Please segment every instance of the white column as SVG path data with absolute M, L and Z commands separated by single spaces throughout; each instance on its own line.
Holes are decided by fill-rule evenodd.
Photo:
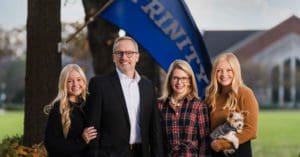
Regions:
M 291 107 L 295 106 L 296 104 L 296 57 L 292 56 L 291 61 L 290 68 L 291 74 L 290 78 L 291 76 L 290 80 L 291 78 L 290 82 L 291 80 L 291 87 L 290 92 L 291 90 L 290 94 L 291 92 L 291 102 L 292 106 Z
M 279 107 L 283 107 L 284 105 L 284 63 L 279 63 L 279 94 L 278 92 L 279 96 Z

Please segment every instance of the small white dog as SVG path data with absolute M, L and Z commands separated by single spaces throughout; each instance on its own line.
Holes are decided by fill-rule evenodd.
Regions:
M 236 136 L 236 133 L 241 133 L 244 126 L 244 119 L 248 114 L 248 112 L 244 111 L 240 111 L 242 112 L 230 112 L 228 118 L 227 116 L 227 121 L 223 124 L 217 127 L 210 135 L 210 138 L 211 136 L 212 140 L 219 139 L 225 139 L 229 141 L 233 144 L 234 148 L 234 149 L 232 149 L 224 150 L 224 154 L 227 156 L 234 153 L 236 148 L 237 150 L 239 146 L 239 140 Z

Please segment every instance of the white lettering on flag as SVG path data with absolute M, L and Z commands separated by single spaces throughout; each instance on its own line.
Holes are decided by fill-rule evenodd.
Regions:
M 147 14 L 148 14 L 149 18 L 155 23 L 155 25 L 159 27 L 171 40 L 176 42 L 176 44 L 177 48 L 181 51 L 183 51 L 187 49 L 188 51 L 187 55 L 185 55 L 185 59 L 191 64 L 194 60 L 196 63 L 199 67 L 199 72 L 195 72 L 196 78 L 199 81 L 203 80 L 207 85 L 209 81 L 206 74 L 203 66 L 201 63 L 199 56 L 198 56 L 194 47 L 189 37 L 184 30 L 177 21 L 178 20 L 174 19 L 171 13 L 165 9 L 164 5 L 157 0 L 153 0 L 147 4 L 143 6 L 141 6 L 142 11 Z M 132 0 L 132 2 L 137 3 L 137 0 Z

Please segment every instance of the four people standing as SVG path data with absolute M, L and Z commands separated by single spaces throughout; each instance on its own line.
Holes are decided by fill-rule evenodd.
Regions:
M 162 125 L 165 135 L 164 141 L 165 153 L 165 157 L 205 157 L 210 155 L 209 148 L 209 121 L 208 117 L 209 113 L 206 104 L 201 103 L 198 94 L 198 90 L 194 74 L 191 67 L 186 61 L 180 60 L 175 60 L 170 66 L 165 80 L 161 97 L 159 98 L 158 105 L 162 119 Z
M 241 75 L 241 71 L 239 61 L 233 53 L 225 53 L 218 55 L 214 62 L 211 76 L 211 80 L 206 92 L 206 103 L 209 105 L 211 112 L 210 112 L 211 130 L 213 130 L 217 127 L 225 122 L 229 112 L 234 111 L 245 111 L 249 113 L 244 120 L 244 127 L 241 133 L 237 133 L 236 136 L 238 137 L 240 145 L 238 149 L 230 156 L 237 157 L 252 157 L 251 144 L 251 140 L 256 138 L 257 133 L 258 111 L 258 104 L 254 94 L 251 89 L 246 86 L 243 82 Z M 226 149 L 233 148 L 232 144 L 226 140 L 220 139 L 215 139 L 211 144 L 213 157 L 221 157 L 226 156 L 221 152 Z
M 161 140 L 161 129 L 158 111 L 155 105 L 156 95 L 152 83 L 148 80 L 139 75 L 135 68 L 140 56 L 137 43 L 132 38 L 124 36 L 116 39 L 113 46 L 113 62 L 115 63 L 116 69 L 110 74 L 106 76 L 97 76 L 91 79 L 89 86 L 89 94 L 87 100 L 87 111 L 86 109 L 88 124 L 90 126 L 95 126 L 100 137 L 91 142 L 89 156 L 98 157 L 96 156 L 104 157 L 108 156 L 113 157 L 163 157 L 163 148 Z

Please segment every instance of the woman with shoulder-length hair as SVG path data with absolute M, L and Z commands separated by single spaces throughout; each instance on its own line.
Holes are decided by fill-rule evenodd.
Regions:
M 216 57 L 215 62 L 214 60 L 211 76 L 211 81 L 206 90 L 206 102 L 209 106 L 210 112 L 211 130 L 213 130 L 225 122 L 229 112 L 236 111 L 245 111 L 249 113 L 244 120 L 244 127 L 241 133 L 237 133 L 236 135 L 240 144 L 237 150 L 229 156 L 238 157 L 252 157 L 251 144 L 251 140 L 256 138 L 257 131 L 258 111 L 258 104 L 254 94 L 251 89 L 244 84 L 242 79 L 241 72 L 240 64 L 236 56 L 232 53 L 223 53 Z M 228 141 L 224 139 L 214 139 L 211 144 L 213 157 L 222 157 L 226 155 L 222 152 L 227 149 L 233 149 L 233 145 Z
M 47 124 L 45 132 L 45 145 L 48 152 L 48 157 L 81 157 L 85 156 L 84 153 L 85 146 L 93 139 L 97 136 L 96 130 L 92 127 L 86 128 L 84 130 L 84 113 L 82 108 L 85 104 L 87 92 L 87 80 L 85 74 L 79 66 L 75 64 L 67 64 L 62 70 L 59 77 L 58 89 L 58 93 L 56 97 L 50 105 L 46 105 L 44 109 L 45 113 L 49 115 Z
M 182 60 L 175 60 L 169 68 L 163 87 L 162 95 L 158 101 L 158 106 L 160 113 L 162 121 L 162 127 L 164 131 L 165 137 L 164 135 L 165 156 L 172 157 L 181 157 L 185 156 L 194 157 L 204 157 L 210 155 L 209 146 L 209 138 L 208 136 L 209 132 L 209 128 L 208 109 L 206 104 L 201 103 L 198 95 L 198 91 L 196 82 L 193 70 L 187 62 Z

